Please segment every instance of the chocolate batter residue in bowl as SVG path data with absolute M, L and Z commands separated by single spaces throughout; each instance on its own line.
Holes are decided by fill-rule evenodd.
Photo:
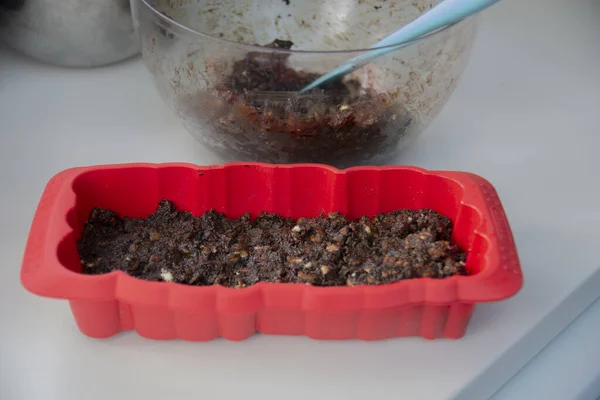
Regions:
M 411 121 L 405 110 L 388 93 L 378 93 L 373 88 L 363 88 L 358 80 L 348 79 L 330 82 L 301 95 L 298 91 L 317 78 L 318 74 L 295 70 L 289 66 L 289 53 L 250 52 L 242 59 L 234 63 L 230 75 L 213 90 L 201 93 L 191 101 L 183 100 L 184 115 L 194 115 L 195 123 L 205 127 L 204 134 L 213 137 L 208 141 L 219 144 L 217 148 L 226 159 L 252 161 L 285 162 L 319 162 L 341 167 L 355 165 L 358 159 L 377 159 L 395 152 Z M 276 40 L 266 47 L 281 49 L 290 49 L 293 43 L 289 41 Z

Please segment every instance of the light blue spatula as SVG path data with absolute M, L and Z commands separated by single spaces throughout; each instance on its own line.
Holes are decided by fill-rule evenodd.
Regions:
M 379 57 L 399 49 L 407 45 L 407 43 L 422 36 L 459 21 L 480 11 L 498 2 L 500 0 L 444 0 L 436 6 L 413 21 L 371 47 L 376 49 L 353 58 L 347 61 L 334 70 L 320 77 L 302 89 L 300 93 L 313 89 L 328 81 L 339 78 L 364 66 Z

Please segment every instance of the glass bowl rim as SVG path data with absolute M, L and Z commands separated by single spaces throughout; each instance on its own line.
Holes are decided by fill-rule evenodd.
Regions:
M 251 45 L 229 40 L 196 30 L 178 22 L 162 13 L 149 3 L 149 0 L 136 0 L 142 2 L 147 8 L 159 18 L 168 23 L 190 34 L 206 39 L 212 40 L 226 44 L 235 46 L 249 51 L 285 54 L 339 54 L 364 53 L 372 50 L 393 48 L 395 47 L 402 48 L 415 45 L 425 41 L 430 38 L 435 37 L 457 25 L 473 17 L 469 17 L 465 18 L 420 37 L 412 40 L 385 46 L 362 49 L 334 50 L 296 50 L 275 48 L 257 45 Z

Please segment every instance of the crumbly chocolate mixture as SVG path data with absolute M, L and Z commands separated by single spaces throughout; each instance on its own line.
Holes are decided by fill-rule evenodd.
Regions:
M 450 241 L 452 225 L 449 219 L 431 210 L 400 210 L 376 216 L 372 219 L 365 217 L 352 221 L 335 212 L 315 218 L 302 218 L 296 221 L 272 214 L 264 213 L 252 220 L 246 215 L 232 221 L 219 212 L 210 211 L 199 217 L 177 210 L 171 202 L 161 201 L 155 213 L 146 218 L 121 218 L 113 211 L 96 208 L 91 212 L 78 246 L 84 274 L 101 274 L 116 270 L 121 270 L 135 277 L 155 281 L 169 281 L 201 286 L 218 284 L 238 288 L 242 288 L 260 282 L 287 282 L 326 286 L 374 285 L 421 277 L 443 278 L 455 275 L 465 275 L 465 253 Z
M 298 91 L 316 79 L 320 75 L 295 70 L 288 65 L 289 54 L 281 53 L 250 52 L 242 59 L 234 63 L 230 75 L 212 91 L 200 93 L 193 101 L 185 98 L 181 107 L 187 109 L 186 114 L 198 115 L 198 123 L 206 125 L 205 134 L 216 136 L 208 142 L 219 143 L 217 147 L 224 156 L 238 160 L 280 162 L 319 162 L 342 167 L 356 165 L 357 160 L 376 159 L 394 151 L 406 132 L 411 120 L 401 106 L 387 94 L 379 93 L 370 88 L 363 88 L 357 80 L 334 80 L 301 95 Z M 291 49 L 293 42 L 276 40 L 265 47 L 281 49 Z

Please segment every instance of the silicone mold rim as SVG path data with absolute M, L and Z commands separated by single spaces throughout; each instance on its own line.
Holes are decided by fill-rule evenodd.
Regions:
M 155 306 L 184 311 L 250 312 L 271 306 L 286 306 L 307 311 L 334 312 L 348 312 L 362 310 L 377 310 L 416 304 L 439 305 L 498 301 L 513 296 L 522 288 L 523 279 L 515 244 L 505 213 L 494 188 L 488 181 L 472 173 L 447 171 L 429 171 L 416 167 L 400 166 L 378 167 L 355 167 L 340 171 L 330 166 L 310 164 L 276 165 L 260 163 L 233 163 L 203 167 L 184 163 L 169 163 L 159 164 L 137 163 L 73 168 L 59 173 L 48 182 L 36 211 L 26 246 L 21 272 L 21 283 L 28 291 L 41 296 L 74 300 L 119 300 L 135 305 Z M 462 187 L 461 206 L 471 207 L 479 213 L 480 221 L 474 233 L 488 243 L 480 257 L 480 272 L 470 276 L 457 276 L 441 280 L 426 278 L 413 279 L 380 286 L 334 287 L 315 287 L 307 285 L 283 283 L 259 283 L 243 289 L 236 289 L 219 286 L 203 287 L 172 283 L 146 281 L 132 277 L 120 271 L 98 276 L 84 275 L 69 269 L 58 258 L 57 249 L 62 240 L 73 231 L 67 220 L 67 215 L 75 207 L 76 195 L 72 186 L 77 177 L 89 171 L 98 170 L 138 168 L 160 169 L 174 167 L 191 169 L 198 173 L 214 169 L 249 167 L 273 169 L 317 168 L 339 176 L 355 171 L 368 171 L 401 170 L 417 172 L 425 176 L 436 176 L 456 183 Z

